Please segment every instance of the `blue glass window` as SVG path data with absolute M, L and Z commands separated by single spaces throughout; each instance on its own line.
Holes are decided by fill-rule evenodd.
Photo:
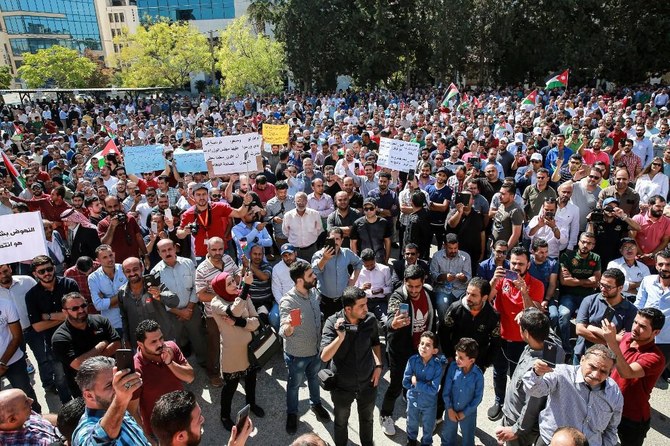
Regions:
M 230 19 L 235 18 L 235 13 L 234 0 L 137 0 L 138 11 L 141 19 L 148 15 L 153 18 L 162 17 L 166 17 L 173 20 L 199 20 L 222 19 Z

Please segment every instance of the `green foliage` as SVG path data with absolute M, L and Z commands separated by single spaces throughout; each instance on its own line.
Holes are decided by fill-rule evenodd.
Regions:
M 254 35 L 253 31 L 247 16 L 242 16 L 230 23 L 220 34 L 220 46 L 218 50 L 218 66 L 222 75 L 222 94 L 242 94 L 249 91 L 269 93 L 282 91 L 283 83 L 282 75 L 285 69 L 284 48 L 282 44 L 263 35 Z
M 13 78 L 12 74 L 11 74 L 9 66 L 4 65 L 6 66 L 0 66 L 0 89 L 8 89 L 11 85 Z
M 75 50 L 56 45 L 46 49 L 42 49 L 33 54 L 29 53 L 23 53 L 23 64 L 18 70 L 18 74 L 26 83 L 29 88 L 38 88 L 48 86 L 63 88 L 82 88 L 87 86 L 96 69 L 96 64 L 86 57 L 81 55 Z
M 186 23 L 169 22 L 168 20 L 159 20 L 138 28 L 136 33 L 132 35 L 125 31 L 115 39 L 115 43 L 119 44 L 122 48 L 116 60 L 117 64 L 121 71 L 121 78 L 124 86 L 129 87 L 167 86 L 178 89 L 182 88 L 189 80 L 190 73 L 195 72 L 206 71 L 210 69 L 211 54 L 206 37 L 197 30 Z

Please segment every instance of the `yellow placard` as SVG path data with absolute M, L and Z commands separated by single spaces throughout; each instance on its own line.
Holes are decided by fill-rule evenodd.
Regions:
M 265 143 L 272 144 L 287 144 L 289 135 L 289 124 L 280 125 L 276 125 L 264 124 L 262 128 L 262 133 Z

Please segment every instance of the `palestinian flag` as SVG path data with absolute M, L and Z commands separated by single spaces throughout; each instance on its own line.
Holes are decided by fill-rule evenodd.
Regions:
M 477 97 L 475 95 L 472 99 L 472 102 L 476 110 L 481 109 L 481 104 Z
M 22 141 L 23 137 L 23 133 L 24 133 L 20 126 L 18 126 L 15 122 L 14 125 L 14 133 L 11 138 L 12 140 L 17 141 Z
M 464 92 L 461 96 L 461 101 L 458 107 L 460 109 L 469 108 L 470 104 L 470 99 L 467 94 L 467 93 Z
M 521 108 L 524 109 L 532 109 L 534 108 L 536 104 L 537 94 L 538 94 L 537 90 L 533 90 L 526 98 L 524 98 L 521 104 Z
M 451 83 L 448 88 L 445 96 L 442 102 L 442 106 L 444 107 L 448 107 L 449 105 L 450 100 L 459 94 L 458 88 L 452 83 Z
M 15 183 L 23 190 L 26 186 L 25 180 L 21 174 L 18 171 L 14 165 L 4 151 L 4 150 L 0 149 L 0 153 L 2 160 L 5 165 L 7 173 L 11 176 Z
M 568 69 L 560 73 L 558 73 L 551 77 L 546 80 L 546 84 L 545 89 L 561 88 L 567 88 L 568 84 L 569 74 L 569 69 Z
M 115 139 L 117 136 L 113 129 L 108 125 L 106 124 L 104 127 L 107 134 L 111 139 Z
M 110 139 L 106 144 L 102 151 L 101 150 L 101 155 L 104 157 L 111 153 L 114 154 L 119 154 L 120 152 L 117 147 L 113 139 Z

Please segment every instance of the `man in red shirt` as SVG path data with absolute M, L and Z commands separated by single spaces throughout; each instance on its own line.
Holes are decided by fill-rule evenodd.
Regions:
M 192 383 L 195 377 L 193 369 L 174 341 L 165 341 L 159 325 L 156 321 L 148 319 L 139 323 L 136 329 L 137 347 L 137 352 L 134 357 L 135 370 L 145 377 L 142 386 L 135 391 L 128 407 L 129 412 L 136 417 L 138 408 L 145 434 L 149 437 L 152 433 L 151 424 L 151 414 L 154 406 L 159 397 L 171 391 L 184 390 L 184 383 Z
M 35 182 L 35 193 L 31 200 L 26 200 L 13 196 L 10 198 L 14 201 L 22 202 L 27 204 L 30 211 L 40 211 L 43 218 L 52 222 L 54 227 L 64 239 L 67 239 L 67 232 L 65 226 L 60 217 L 63 211 L 72 208 L 69 204 L 64 201 L 66 191 L 63 186 L 57 186 L 51 192 L 49 197 L 44 196 L 41 186 Z
M 645 308 L 638 310 L 631 332 L 624 334 L 620 342 L 616 340 L 617 330 L 614 324 L 606 320 L 602 322 L 603 335 L 608 346 L 617 356 L 616 367 L 611 376 L 620 388 L 624 398 L 622 417 L 618 429 L 618 433 L 621 444 L 627 446 L 641 446 L 650 427 L 651 408 L 649 402 L 650 396 L 657 380 L 662 373 L 665 365 L 665 359 L 661 351 L 655 344 L 655 337 L 659 334 L 665 323 L 665 316 L 658 308 Z
M 177 238 L 183 239 L 190 234 L 195 238 L 195 244 L 196 263 L 198 264 L 204 260 L 207 254 L 206 241 L 213 237 L 220 237 L 227 242 L 231 241 L 230 230 L 230 218 L 241 218 L 245 216 L 253 199 L 251 193 L 247 192 L 244 197 L 243 205 L 237 209 L 233 209 L 229 204 L 221 202 L 208 202 L 209 196 L 207 187 L 203 184 L 196 184 L 192 189 L 195 200 L 195 205 L 191 207 L 182 214 L 179 228 L 177 232 Z
M 524 309 L 534 307 L 542 310 L 541 304 L 544 297 L 544 284 L 539 280 L 533 277 L 528 273 L 530 266 L 530 254 L 525 248 L 518 246 L 511 249 L 509 265 L 511 269 L 506 269 L 502 266 L 498 266 L 490 282 L 492 291 L 489 299 L 494 301 L 494 307 L 500 315 L 501 339 L 501 349 L 493 362 L 493 373 L 495 401 L 488 411 L 488 417 L 492 422 L 502 417 L 502 406 L 505 396 L 507 380 L 507 374 L 512 375 L 519 358 L 525 347 L 518 322 L 518 317 Z
M 129 214 L 122 211 L 118 198 L 114 196 L 107 196 L 104 201 L 105 205 L 105 209 L 108 215 L 98 223 L 97 227 L 98 235 L 102 244 L 107 244 L 111 246 L 116 256 L 116 260 L 121 263 L 128 258 L 135 257 L 139 257 L 146 260 L 147 256 L 147 249 L 138 224 L 134 217 Z M 144 264 L 148 269 L 148 262 Z

